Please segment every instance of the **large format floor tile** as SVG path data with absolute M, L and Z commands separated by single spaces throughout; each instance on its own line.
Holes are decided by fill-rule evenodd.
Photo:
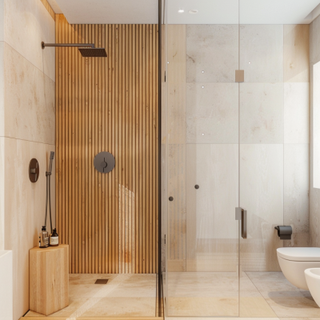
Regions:
M 156 274 L 122 274 L 118 275 L 114 274 L 71 274 L 69 280 L 69 306 L 57 312 L 50 315 L 49 317 L 66 317 L 75 319 L 83 317 L 97 316 L 106 317 L 113 317 L 142 316 L 151 317 L 155 316 L 156 296 Z M 108 279 L 107 284 L 95 284 L 96 279 Z M 39 316 L 41 315 L 31 311 L 26 316 Z
M 268 320 L 320 320 L 320 309 L 313 300 L 309 292 L 297 288 L 289 283 L 281 272 L 242 272 L 239 283 L 236 272 L 168 272 L 167 277 L 167 319 L 175 320 L 177 316 L 181 320 L 194 317 L 199 320 L 203 317 L 212 317 L 212 320 L 226 319 L 239 316 L 239 320 L 251 320 L 255 319 Z M 48 317 L 65 317 L 69 319 L 79 319 L 99 317 L 155 317 L 156 289 L 156 276 L 152 274 L 131 274 L 112 275 L 107 274 L 81 275 L 70 275 L 70 306 L 51 315 Z M 108 278 L 108 284 L 104 285 L 93 284 L 97 278 Z M 26 317 L 37 317 L 42 315 L 30 311 Z
M 320 318 L 320 309 L 314 301 L 309 291 L 300 290 L 285 279 L 284 275 L 280 272 L 247 272 L 250 279 L 257 288 L 279 318 L 301 317 Z

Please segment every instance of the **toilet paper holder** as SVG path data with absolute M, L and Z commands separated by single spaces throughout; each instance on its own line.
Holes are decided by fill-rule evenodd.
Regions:
M 292 231 L 292 227 L 291 226 L 287 226 L 283 225 L 284 226 L 276 226 L 275 228 L 277 231 L 278 235 L 280 238 L 280 240 L 291 240 Z

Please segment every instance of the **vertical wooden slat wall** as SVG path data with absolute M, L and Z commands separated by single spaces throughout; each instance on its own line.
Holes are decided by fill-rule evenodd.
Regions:
M 93 43 L 98 47 L 106 48 L 108 58 L 83 58 L 77 48 L 56 48 L 56 203 L 57 227 L 62 244 L 70 244 L 70 273 L 157 273 L 158 177 L 158 67 L 158 25 L 69 25 L 63 15 L 56 15 L 56 43 Z M 100 173 L 92 166 L 95 155 L 103 150 L 114 154 L 116 164 L 114 170 L 107 174 Z

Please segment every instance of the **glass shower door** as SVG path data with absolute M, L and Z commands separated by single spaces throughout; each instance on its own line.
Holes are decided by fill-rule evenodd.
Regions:
M 184 2 L 170 1 L 166 2 L 167 16 L 167 78 L 166 129 L 161 140 L 166 142 L 167 204 L 167 226 L 165 235 L 166 257 L 165 311 L 167 316 L 239 316 L 239 221 L 235 219 L 235 209 L 239 204 L 239 138 L 238 134 L 239 122 L 238 108 L 239 84 L 235 82 L 235 70 L 239 69 L 238 1 L 221 1 L 199 2 L 196 7 L 184 6 Z M 229 16 L 228 23 L 223 22 L 220 17 Z

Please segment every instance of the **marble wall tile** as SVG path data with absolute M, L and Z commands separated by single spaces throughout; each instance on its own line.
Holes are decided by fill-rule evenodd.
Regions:
M 18 52 L 30 62 L 54 81 L 55 79 L 55 52 L 54 48 L 41 49 L 41 41 L 51 43 L 55 43 L 55 23 L 41 1 L 29 0 L 24 1 L 18 0 L 4 0 L 4 39 L 12 48 Z
M 5 221 L 4 217 L 5 213 L 5 198 L 4 194 L 5 188 L 5 178 L 4 180 L 5 174 L 5 159 L 4 155 L 5 149 L 5 139 L 4 137 L 0 137 L 0 250 L 4 250 L 4 241 L 5 225 Z
M 50 78 L 46 76 L 37 68 L 8 45 L 6 43 L 4 52 L 5 66 L 4 74 L 6 79 L 5 84 L 5 108 L 6 112 L 5 129 L 5 136 L 34 141 L 41 142 L 50 144 L 54 144 L 55 120 L 55 83 Z
M 314 143 L 315 143 L 313 135 L 314 129 L 318 129 L 313 127 L 314 118 L 313 107 L 313 64 L 314 64 L 320 61 L 320 35 L 319 31 L 320 25 L 320 15 L 310 25 L 310 100 L 311 104 L 310 113 L 310 123 L 311 131 L 310 141 L 311 145 L 310 146 L 310 201 L 309 199 L 310 207 L 310 244 L 313 246 L 320 246 L 320 189 L 314 188 L 313 185 L 314 181 L 313 176 L 314 172 L 313 168 L 314 164 L 313 158 L 316 153 L 314 151 Z
M 238 193 L 238 160 L 237 162 L 238 149 L 236 144 L 188 144 L 187 149 L 187 188 L 186 186 L 187 194 L 188 238 L 188 248 L 196 248 L 196 241 L 203 239 L 235 239 L 237 236 L 237 223 L 234 218 L 234 210 L 237 205 Z M 199 189 L 195 189 L 195 185 L 199 185 Z
M 309 82 L 300 83 L 296 82 L 295 83 L 291 82 L 292 83 L 284 83 L 284 143 L 309 143 Z
M 4 251 L 0 250 L 0 284 L 1 282 L 0 291 L 0 301 L 1 319 L 6 320 L 13 320 L 13 304 L 12 300 L 13 296 L 12 283 L 13 278 L 12 275 L 12 251 Z
M 168 114 L 167 122 L 168 144 L 180 144 L 186 142 L 186 83 L 178 85 L 168 85 L 168 106 L 167 110 Z
M 240 87 L 240 139 L 241 143 L 283 143 L 283 83 L 278 83 L 274 84 L 270 83 L 243 83 Z
M 262 260 L 266 265 L 260 266 L 260 270 L 264 269 L 266 271 L 278 270 L 278 266 L 276 256 L 276 248 L 282 244 L 279 240 L 274 229 L 275 225 L 283 224 L 283 145 L 279 144 L 268 144 L 260 145 L 249 144 L 240 146 L 240 206 L 247 210 L 248 218 L 248 239 L 250 243 L 262 241 L 263 248 L 262 253 L 263 255 Z M 261 251 L 255 251 L 253 247 L 245 249 L 250 251 L 253 260 L 256 254 L 261 254 Z
M 229 143 L 234 144 L 238 142 L 238 85 L 234 83 L 188 83 L 187 88 L 187 110 L 186 114 L 187 120 L 187 143 L 209 143 L 213 144 L 222 143 Z
M 5 114 L 4 95 L 4 50 L 4 42 L 0 42 L 0 137 L 2 137 L 4 136 L 4 132 L 5 118 L 4 120 Z
M 0 42 L 4 41 L 4 0 L 0 0 Z
M 168 75 L 167 73 L 168 84 L 169 86 L 174 85 L 180 85 L 186 82 L 186 25 L 167 25 L 167 63 L 168 61 L 167 67 Z
M 320 227 L 320 189 L 312 188 L 311 186 L 310 191 L 310 244 L 313 246 L 320 247 L 320 231 L 319 233 Z
M 13 276 L 14 280 L 13 284 L 14 300 L 14 319 L 19 319 L 29 308 L 29 250 L 38 244 L 38 234 L 42 225 L 44 224 L 45 210 L 46 181 L 45 174 L 49 153 L 55 150 L 55 146 L 8 138 L 5 138 L 5 162 L 6 166 L 5 177 L 5 221 L 6 225 L 5 242 L 5 250 L 13 250 Z M 38 159 L 40 170 L 39 179 L 35 184 L 29 181 L 28 173 L 29 163 L 32 158 Z M 54 202 L 55 194 L 55 179 L 51 179 L 52 201 L 52 212 L 55 212 Z M 53 167 L 53 177 L 56 175 Z
M 309 233 L 309 199 L 308 195 L 309 183 L 309 167 L 308 163 L 309 153 L 309 144 L 284 144 L 284 219 L 284 224 L 293 226 L 294 233 Z
M 283 246 L 286 247 L 309 247 L 313 245 L 311 245 L 310 236 L 310 232 L 302 233 L 296 233 L 295 231 L 295 227 L 296 226 L 292 225 L 293 231 L 293 233 L 290 240 L 284 240 L 283 242 Z
M 319 61 L 320 61 L 320 50 L 319 46 L 320 40 L 320 34 L 318 30 L 319 30 L 320 26 L 320 16 L 319 16 L 311 23 L 310 28 L 310 61 L 311 65 Z
M 284 63 L 284 82 L 309 82 L 309 25 L 284 25 L 283 27 Z
M 187 25 L 187 82 L 201 82 L 199 83 L 207 82 L 211 83 L 218 82 L 234 82 L 238 61 L 238 42 L 237 38 L 238 34 L 238 27 L 235 25 Z
M 283 82 L 283 25 L 242 25 L 240 28 L 240 69 L 243 69 L 245 73 L 245 82 L 253 82 L 268 83 Z

